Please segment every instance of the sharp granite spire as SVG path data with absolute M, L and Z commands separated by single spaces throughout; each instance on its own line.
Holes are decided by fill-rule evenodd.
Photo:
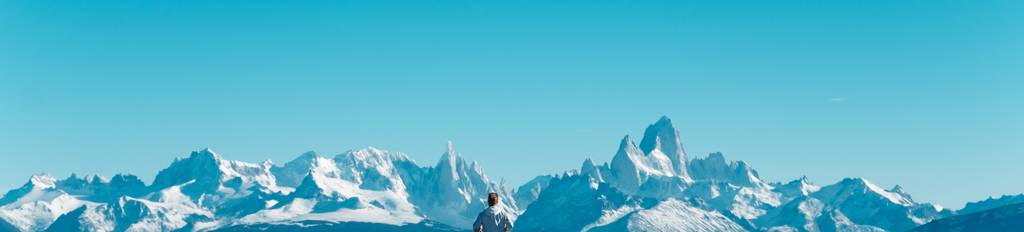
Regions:
M 691 179 L 688 173 L 686 164 L 687 160 L 684 148 L 680 138 L 678 130 L 674 127 L 670 118 L 663 116 L 656 122 L 648 126 L 645 130 L 643 138 L 640 143 L 639 148 L 645 154 L 661 153 L 669 158 L 676 175 L 685 179 Z
M 436 167 L 437 168 L 442 179 L 457 181 L 459 178 L 457 167 L 459 158 L 457 153 L 451 140 L 447 141 L 447 149 L 438 163 Z

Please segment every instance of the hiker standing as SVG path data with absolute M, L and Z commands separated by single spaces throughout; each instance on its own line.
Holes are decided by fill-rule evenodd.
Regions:
M 488 208 L 484 209 L 478 216 L 473 226 L 473 232 L 507 232 L 511 231 L 513 226 L 511 221 L 505 213 L 501 212 L 497 206 L 500 200 L 498 194 L 493 192 L 488 194 Z

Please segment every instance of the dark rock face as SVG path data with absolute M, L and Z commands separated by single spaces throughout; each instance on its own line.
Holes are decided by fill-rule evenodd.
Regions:
M 943 231 L 1024 231 L 1024 203 L 1019 204 L 1009 205 L 988 210 L 969 214 L 955 216 L 933 221 L 929 223 L 910 230 L 914 232 Z

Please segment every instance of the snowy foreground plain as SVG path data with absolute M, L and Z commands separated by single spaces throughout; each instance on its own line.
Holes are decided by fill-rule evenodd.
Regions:
M 176 159 L 149 184 L 130 174 L 107 177 L 73 175 L 62 180 L 43 174 L 32 176 L 25 185 L 0 195 L 0 231 L 467 231 L 478 212 L 484 208 L 488 192 L 497 192 L 502 198 L 501 210 L 515 216 L 516 231 L 907 231 L 941 231 L 957 228 L 968 231 L 991 230 L 1023 231 L 1024 196 L 1010 196 L 968 204 L 964 209 L 952 210 L 928 203 L 916 202 L 899 186 L 883 188 L 861 178 L 850 178 L 820 187 L 805 177 L 783 183 L 766 183 L 752 167 L 743 161 L 727 161 L 721 152 L 689 160 L 671 120 L 664 117 L 647 127 L 638 144 L 628 136 L 623 138 L 610 163 L 596 164 L 588 159 L 578 168 L 556 175 L 541 175 L 519 187 L 506 186 L 489 180 L 480 164 L 462 159 L 449 141 L 448 149 L 434 166 L 421 166 L 403 154 L 370 147 L 349 151 L 329 158 L 310 151 L 283 165 L 228 160 L 209 149 L 193 152 L 187 157 Z

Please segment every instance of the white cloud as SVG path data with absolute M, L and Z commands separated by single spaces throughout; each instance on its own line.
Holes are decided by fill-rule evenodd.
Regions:
M 830 98 L 829 101 L 835 103 L 840 103 L 845 102 L 849 99 L 846 97 L 832 97 L 834 98 Z

